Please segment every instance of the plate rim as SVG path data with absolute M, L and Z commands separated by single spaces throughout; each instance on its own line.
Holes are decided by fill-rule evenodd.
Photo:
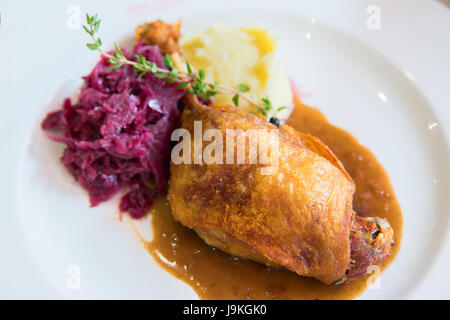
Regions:
M 429 102 L 432 109 L 436 114 L 438 119 L 443 119 L 443 123 L 450 124 L 450 109 L 445 107 L 450 98 L 449 94 L 436 95 L 431 83 L 422 83 L 421 78 L 428 78 L 421 76 L 423 66 L 405 65 L 399 51 L 391 46 L 391 40 L 384 40 L 368 38 L 365 30 L 353 29 L 352 24 L 345 21 L 345 17 L 329 20 L 329 25 L 354 37 L 371 47 L 376 46 L 375 50 L 389 59 L 395 65 L 416 75 L 416 80 L 414 84 Z M 4 231 L 0 237 L 7 240 L 7 245 L 0 243 L 0 249 L 4 252 L 13 255 L 16 260 L 16 264 L 9 264 L 1 267 L 0 279 L 2 280 L 12 272 L 17 272 L 17 267 L 23 274 L 24 282 L 37 283 L 40 289 L 30 293 L 30 297 L 54 296 L 54 290 L 45 283 L 39 283 L 39 275 L 36 271 L 21 267 L 34 264 L 27 253 L 27 245 L 20 240 L 20 221 L 12 216 L 8 215 L 4 226 L 0 229 Z M 16 212 L 18 203 L 12 203 L 7 199 L 15 199 L 13 191 L 18 189 L 16 178 L 17 172 L 8 168 L 13 168 L 20 156 L 19 143 L 8 139 L 10 132 L 17 130 L 9 120 L 17 117 L 13 110 L 2 108 L 0 112 L 1 116 L 0 139 L 1 145 L 11 151 L 11 156 L 6 159 L 5 166 L 1 169 L 4 180 L 9 183 L 0 183 L 0 191 L 5 200 L 7 212 Z M 411 297 L 429 298 L 433 296 L 450 298 L 450 289 L 437 292 L 433 290 L 436 285 L 442 288 L 442 274 L 446 274 L 449 257 L 443 253 L 450 253 L 450 236 L 448 230 L 445 240 L 441 247 L 439 256 L 427 278 Z M 319 8 L 315 5 L 308 4 L 300 0 L 290 12 L 304 16 L 313 16 L 326 23 L 327 15 L 320 12 Z M 444 26 L 450 36 L 450 19 L 441 22 L 443 5 L 436 2 L 420 3 L 421 8 L 425 8 L 440 19 L 432 23 Z M 449 63 L 446 61 L 427 61 L 430 73 L 441 74 L 441 66 Z M 268 0 L 263 2 L 250 0 L 248 5 L 256 4 L 265 9 L 274 7 Z M 450 129 L 447 125 L 442 127 L 448 148 L 450 139 Z M 347 1 L 344 6 L 361 8 L 361 2 L 355 1 Z M 0 291 L 0 296 L 8 297 L 15 297 L 15 293 L 20 295 L 20 291 L 11 291 L 6 294 Z M 450 72 L 442 74 L 442 81 L 450 84 Z M 380 6 L 388 6 L 389 0 L 378 1 Z M 4 10 L 8 13 L 8 8 L 12 8 L 15 4 L 8 2 Z M 429 22 L 420 27 L 433 31 Z M 424 50 L 422 43 L 417 43 L 416 51 Z M 450 43 L 443 46 L 443 50 L 450 53 Z M 277 7 L 282 3 L 292 5 L 289 1 L 282 0 L 277 2 Z M 15 64 L 5 67 L 7 75 Z M 240 1 L 231 0 L 227 5 L 232 6 Z M 0 101 L 6 104 L 8 100 L 4 97 L 0 97 Z M 0 79 L 1 86 L 7 83 L 7 79 Z M 23 124 L 19 129 L 23 131 L 27 129 Z M 450 11 L 446 11 L 446 17 L 450 18 Z M 450 275 L 445 280 L 450 285 Z M 19 232 L 15 234 L 11 234 L 12 229 Z M 4 35 L 0 28 L 0 37 Z M 401 35 L 395 34 L 391 37 L 397 37 Z M 407 1 L 399 1 L 405 5 Z M 199 0 L 192 2 L 204 3 Z M 7 88 L 13 88 L 8 83 Z M 417 63 L 423 64 L 424 60 Z M 9 230 L 5 230 L 7 224 Z M 21 255 L 15 255 L 19 251 Z M 366 1 L 365 5 L 370 2 Z

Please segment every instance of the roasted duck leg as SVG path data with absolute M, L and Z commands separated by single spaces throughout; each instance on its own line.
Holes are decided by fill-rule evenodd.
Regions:
M 182 117 L 182 127 L 194 137 L 194 121 L 201 121 L 203 133 L 209 129 L 217 129 L 225 135 L 227 129 L 275 129 L 279 137 L 279 166 L 276 173 L 268 175 L 261 174 L 261 165 L 247 162 L 243 164 L 195 164 L 191 163 L 171 164 L 168 198 L 174 218 L 186 226 L 195 230 L 205 242 L 235 256 L 254 260 L 267 265 L 284 267 L 302 276 L 311 277 L 328 284 L 345 279 L 354 279 L 364 276 L 368 266 L 378 263 L 390 254 L 393 232 L 386 221 L 379 219 L 364 219 L 356 217 L 352 207 L 352 202 L 355 186 L 351 178 L 335 155 L 317 138 L 299 133 L 289 126 L 282 125 L 278 128 L 256 115 L 245 113 L 231 106 L 210 105 L 206 106 L 199 103 L 195 97 L 188 95 Z

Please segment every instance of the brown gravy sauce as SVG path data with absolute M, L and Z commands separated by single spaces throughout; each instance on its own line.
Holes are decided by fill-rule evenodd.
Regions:
M 372 276 L 357 281 L 335 285 L 325 285 L 313 279 L 302 277 L 290 271 L 273 269 L 254 262 L 235 258 L 228 254 L 207 245 L 191 230 L 173 220 L 167 200 L 163 198 L 157 201 L 151 209 L 154 237 L 153 241 L 144 243 L 145 247 L 158 263 L 163 268 L 192 287 L 201 299 L 352 299 L 361 294 L 371 282 L 368 281 Z M 392 255 L 378 267 L 382 270 L 387 267 L 395 257 L 399 249 L 402 233 L 402 214 L 386 172 L 371 151 L 360 145 L 356 139 L 346 131 L 332 125 L 319 110 L 307 106 L 296 99 L 295 107 L 287 123 L 299 131 L 316 136 L 329 146 L 341 161 L 354 180 L 357 186 L 354 198 L 354 209 L 360 216 L 373 216 L 387 218 L 394 230 L 395 242 Z

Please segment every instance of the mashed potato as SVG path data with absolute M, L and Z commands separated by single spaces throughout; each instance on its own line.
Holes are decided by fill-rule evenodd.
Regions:
M 203 31 L 183 37 L 180 42 L 183 56 L 196 69 L 203 69 L 206 74 L 206 80 L 212 82 L 216 81 L 222 84 L 236 88 L 240 83 L 251 87 L 248 93 L 258 101 L 268 96 L 275 108 L 287 105 L 287 108 L 275 114 L 280 120 L 287 119 L 292 109 L 292 93 L 289 81 L 284 71 L 275 56 L 275 43 L 272 37 L 264 30 L 257 28 L 241 28 L 217 25 Z M 220 94 L 214 97 L 216 103 L 225 104 L 232 104 L 232 94 Z M 250 112 L 254 112 L 256 108 L 240 98 L 239 107 Z

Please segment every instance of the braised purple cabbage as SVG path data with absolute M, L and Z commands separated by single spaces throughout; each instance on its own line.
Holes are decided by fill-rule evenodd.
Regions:
M 120 212 L 127 212 L 134 218 L 143 217 L 155 198 L 166 191 L 171 148 L 170 135 L 180 125 L 180 112 L 178 104 L 185 91 L 176 89 L 176 84 L 171 84 L 148 73 L 139 79 L 132 66 L 127 65 L 115 70 L 107 70 L 110 65 L 106 58 L 102 57 L 89 75 L 84 78 L 84 83 L 77 102 L 73 103 L 69 98 L 65 99 L 62 109 L 48 114 L 41 124 L 44 130 L 59 130 L 63 133 L 58 136 L 48 133 L 49 138 L 67 144 L 60 161 L 89 194 L 91 206 L 95 206 L 102 202 L 106 201 L 119 192 L 123 192 L 120 204 Z M 147 60 L 155 62 L 160 68 L 164 68 L 161 54 L 157 46 L 150 46 L 139 43 L 131 52 L 123 51 L 127 59 L 134 60 L 135 54 L 146 56 Z

